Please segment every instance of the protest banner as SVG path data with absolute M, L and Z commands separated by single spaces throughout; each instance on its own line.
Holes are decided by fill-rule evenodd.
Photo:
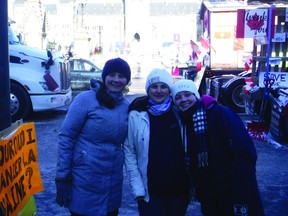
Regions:
M 267 36 L 268 32 L 268 28 L 269 14 L 268 8 L 264 9 L 265 8 L 259 9 L 260 8 L 256 9 L 238 9 L 237 12 L 237 22 L 236 37 L 239 38 L 254 38 Z M 272 17 L 270 17 L 272 21 L 273 28 L 271 32 L 271 36 L 273 37 L 274 33 L 275 13 L 274 10 L 272 13 Z
M 44 189 L 38 164 L 38 154 L 35 128 L 34 123 L 26 123 L 19 126 L 13 131 L 0 139 L 0 215 L 9 216 L 17 216 L 25 204 L 32 195 L 43 190 Z

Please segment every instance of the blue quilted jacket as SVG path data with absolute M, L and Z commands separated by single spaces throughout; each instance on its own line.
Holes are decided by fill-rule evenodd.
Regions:
M 100 106 L 96 98 L 95 90 L 91 90 L 78 95 L 70 106 L 59 135 L 58 159 L 56 179 L 65 179 L 72 175 L 72 200 L 68 206 L 69 210 L 82 215 L 89 215 L 106 216 L 108 212 L 116 209 L 120 207 L 122 194 L 123 172 L 124 157 L 122 145 L 127 134 L 127 126 L 129 101 L 123 97 L 118 103 L 114 109 L 110 109 Z

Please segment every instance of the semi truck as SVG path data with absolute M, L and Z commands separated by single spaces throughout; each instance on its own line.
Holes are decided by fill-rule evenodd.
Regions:
M 9 54 L 10 88 L 11 116 L 12 123 L 20 119 L 24 119 L 33 112 L 36 112 L 55 109 L 65 105 L 71 102 L 72 98 L 70 71 L 69 62 L 59 53 L 53 52 L 49 50 L 44 50 L 23 45 L 13 30 L 12 25 L 14 22 L 11 18 L 8 22 Z

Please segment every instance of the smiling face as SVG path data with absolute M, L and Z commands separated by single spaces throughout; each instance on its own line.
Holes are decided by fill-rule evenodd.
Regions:
M 149 98 L 153 101 L 158 104 L 160 104 L 164 102 L 166 98 L 170 96 L 170 90 L 168 86 L 164 83 L 160 82 L 158 82 L 149 86 L 148 93 Z
M 105 79 L 105 84 L 108 90 L 112 92 L 118 93 L 123 92 L 124 89 L 127 83 L 127 79 L 122 73 L 114 72 L 109 74 L 108 74 Z
M 174 101 L 176 106 L 177 106 L 180 111 L 185 111 L 191 107 L 196 103 L 197 99 L 194 94 L 188 91 L 180 91 L 182 92 L 178 92 L 175 97 L 175 101 Z

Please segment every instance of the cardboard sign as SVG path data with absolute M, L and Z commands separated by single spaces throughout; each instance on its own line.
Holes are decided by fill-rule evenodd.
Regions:
M 287 87 L 288 85 L 288 73 L 282 72 L 269 72 L 267 76 L 266 73 L 267 72 L 260 72 L 259 77 L 259 84 L 257 84 L 261 87 L 265 87 L 264 82 L 265 78 L 268 79 L 273 79 L 274 81 L 273 85 L 271 86 L 272 88 L 279 87 L 283 87 L 283 86 Z
M 33 123 L 28 123 L 19 126 L 17 129 L 0 141 L 0 215 L 11 216 L 16 216 L 18 213 L 29 199 L 31 195 L 41 191 L 44 189 L 38 165 L 38 156 L 35 127 Z
M 240 10 L 237 10 L 237 30 L 236 37 L 239 38 L 250 38 L 267 36 L 268 28 L 268 18 L 269 10 L 267 9 L 250 9 L 246 10 L 242 9 L 238 9 Z M 274 34 L 274 30 L 273 32 L 274 26 L 274 20 L 275 18 L 273 13 L 272 22 L 272 37 Z

